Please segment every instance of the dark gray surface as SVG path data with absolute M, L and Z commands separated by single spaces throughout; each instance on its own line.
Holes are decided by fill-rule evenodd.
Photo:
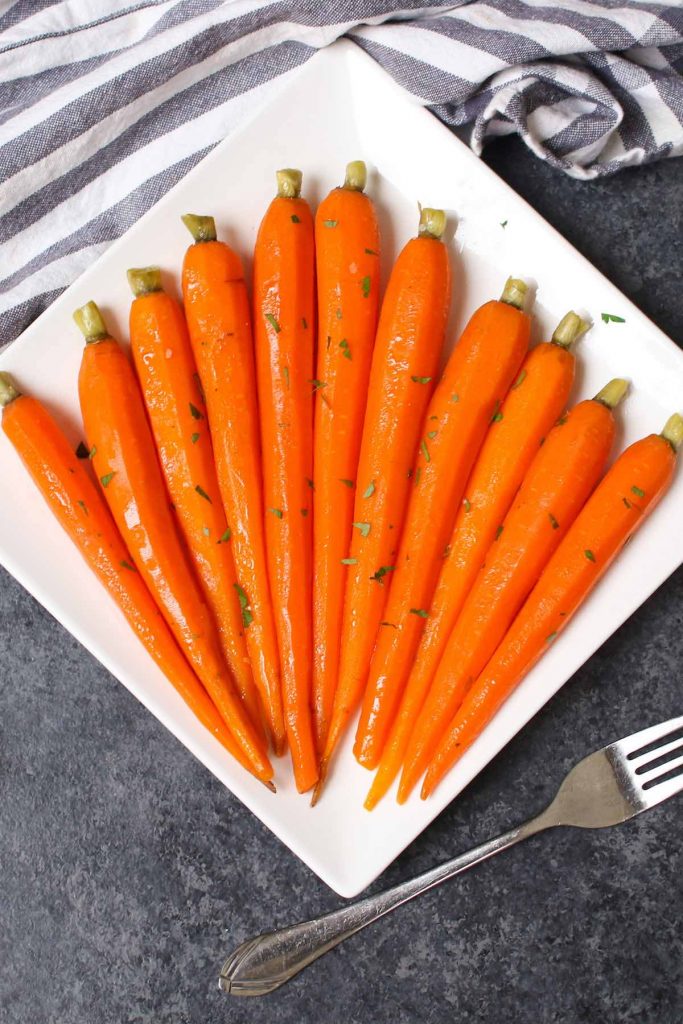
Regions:
M 0 1017 L 3 1024 L 172 1024 L 213 1024 L 218 1021 L 347 1024 L 465 1021 L 485 1024 L 678 1023 L 683 1019 L 683 943 L 681 939 L 683 807 L 681 798 L 624 827 L 604 832 L 558 831 L 519 847 L 391 916 L 325 958 L 276 995 L 252 1002 L 231 1000 L 215 988 L 222 956 L 248 935 L 338 906 L 337 900 L 4 572 L 0 578 Z M 382 886 L 406 877 L 512 825 L 544 802 L 578 754 L 681 711 L 683 573 L 668 581 L 380 880 Z M 501 140 L 486 160 L 681 345 L 683 317 L 683 163 L 674 160 L 593 185 L 570 181 L 535 161 L 516 140 Z

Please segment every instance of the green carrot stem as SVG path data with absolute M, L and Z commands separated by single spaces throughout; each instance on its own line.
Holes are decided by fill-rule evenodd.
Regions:
M 161 272 L 160 268 L 156 266 L 150 266 L 143 268 L 132 268 L 127 270 L 127 278 L 132 291 L 136 298 L 149 293 L 162 291 Z
M 343 187 L 347 189 L 361 192 L 365 189 L 367 180 L 367 168 L 365 162 L 361 160 L 357 160 L 348 163 L 346 167 L 345 181 Z
M 0 407 L 4 408 L 17 398 L 21 396 L 21 393 L 16 386 L 10 374 L 6 372 L 0 372 Z
M 300 170 L 291 168 L 276 170 L 277 190 L 277 195 L 281 198 L 299 198 L 301 193 L 303 175 Z
M 627 394 L 629 387 L 629 383 L 626 379 L 614 378 L 594 396 L 594 400 L 600 402 L 612 410 L 617 407 Z
M 424 237 L 439 240 L 442 238 L 446 225 L 446 215 L 443 210 L 426 207 L 420 209 L 420 216 L 418 233 L 419 237 Z
M 215 222 L 213 217 L 193 214 L 184 214 L 181 219 L 192 235 L 195 243 L 215 241 L 217 237 Z
M 683 443 L 683 416 L 675 412 L 667 421 L 661 433 L 662 438 L 669 442 L 676 453 Z M 0 396 L 0 403 L 3 401 Z
M 73 315 L 75 321 L 78 327 L 88 344 L 97 342 L 108 338 L 109 336 L 104 319 L 97 305 L 94 301 L 90 301 L 82 307 L 76 310 Z
M 590 323 L 582 319 L 579 315 L 570 310 L 562 319 L 557 326 L 552 336 L 551 342 L 563 348 L 570 348 L 575 341 L 590 328 Z
M 502 302 L 508 304 L 520 310 L 524 308 L 528 287 L 525 281 L 511 277 L 509 277 L 506 282 L 500 300 Z

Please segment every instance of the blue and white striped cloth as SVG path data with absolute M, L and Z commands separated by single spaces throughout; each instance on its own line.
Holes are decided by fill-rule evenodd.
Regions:
M 352 39 L 450 126 L 472 123 L 472 147 L 479 153 L 489 137 L 517 132 L 538 156 L 574 177 L 587 179 L 683 152 L 683 10 L 682 0 L 483 0 L 403 4 L 386 0 L 97 0 L 0 0 L 0 346 L 13 338 L 213 146 L 237 127 L 277 78 L 344 34 Z

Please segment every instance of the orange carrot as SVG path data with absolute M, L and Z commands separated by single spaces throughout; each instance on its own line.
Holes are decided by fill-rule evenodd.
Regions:
M 2 426 L 52 513 L 73 542 L 88 565 L 119 607 L 135 634 L 161 670 L 199 720 L 245 768 L 251 771 L 251 763 L 237 743 L 178 647 L 132 560 L 102 496 L 82 460 L 76 457 L 65 435 L 45 407 L 35 398 L 20 394 L 7 373 L 0 373 L 0 404 L 3 408 Z
M 491 547 L 453 629 L 424 704 L 410 735 L 398 797 L 403 803 L 429 763 L 446 728 L 473 681 L 489 659 L 559 543 L 603 473 L 615 434 L 613 409 L 627 391 L 627 383 L 617 379 L 606 386 L 595 399 L 581 402 L 553 428 L 529 469 L 513 505 L 503 522 L 503 531 Z
M 366 179 L 365 163 L 357 161 L 348 164 L 344 186 L 332 190 L 318 208 L 315 220 L 318 297 L 318 349 L 315 388 L 314 470 L 313 619 L 314 636 L 313 699 L 317 746 L 321 754 L 324 748 L 338 675 L 346 569 L 342 563 L 351 543 L 355 483 L 379 301 L 380 238 L 373 202 L 363 192 Z
M 452 536 L 443 553 L 444 559 L 421 639 L 412 664 L 405 665 L 408 678 L 399 711 L 393 722 L 383 749 L 378 770 L 364 805 L 371 810 L 387 791 L 400 769 L 411 729 L 420 710 L 453 627 L 485 556 L 543 439 L 566 407 L 574 376 L 574 359 L 569 347 L 586 326 L 576 314 L 570 312 L 556 329 L 552 343 L 541 343 L 530 352 L 487 435 L 465 489 L 466 500 L 460 506 Z
M 114 518 L 137 567 L 154 596 L 174 636 L 261 781 L 269 781 L 273 775 L 264 744 L 241 701 L 223 657 L 219 635 L 200 590 L 173 518 L 138 383 L 126 353 L 109 335 L 97 306 L 91 302 L 75 313 L 75 319 L 86 340 L 79 376 L 79 397 L 86 435 L 91 449 L 93 465 Z
M 589 499 L 548 564 L 502 642 L 468 694 L 441 742 L 427 772 L 422 792 L 423 799 L 429 796 L 452 766 L 458 761 L 492 719 L 500 707 L 567 624 L 627 542 L 666 492 L 673 477 L 677 452 L 683 442 L 683 418 L 675 413 L 667 422 L 661 435 L 651 435 L 634 443 L 618 459 Z
M 249 302 L 241 262 L 237 254 L 225 243 L 217 241 L 213 218 L 188 215 L 182 218 L 196 242 L 186 252 L 183 268 L 183 295 L 189 333 L 205 397 L 220 492 L 231 536 L 246 643 L 255 682 L 260 693 L 276 754 L 284 753 L 285 740 L 276 635 L 268 581 L 264 528 L 258 406 Z
M 354 529 L 348 558 L 343 561 L 350 567 L 346 587 L 341 644 L 340 672 L 321 769 L 322 779 L 338 742 L 360 701 L 385 603 L 384 577 L 393 569 L 410 488 L 416 449 L 423 417 L 432 392 L 444 338 L 450 299 L 450 270 L 447 250 L 441 239 L 445 226 L 445 213 L 425 208 L 421 212 L 419 236 L 406 243 L 394 266 L 382 305 L 371 369 L 356 484 Z
M 298 792 L 310 790 L 318 778 L 317 757 L 312 716 L 312 552 L 313 395 L 315 324 L 314 224 L 309 205 L 300 197 L 301 173 L 293 170 L 277 171 L 278 194 L 269 206 L 259 228 L 254 255 L 254 322 L 263 461 L 263 472 L 268 564 L 280 658 L 285 723 Z
M 451 356 L 427 410 L 415 471 L 415 486 L 411 494 L 394 571 L 389 579 L 389 591 L 383 618 L 392 625 L 380 629 L 372 659 L 354 749 L 357 760 L 367 768 L 376 768 L 414 659 L 443 560 L 444 549 L 450 538 L 469 474 L 492 419 L 500 420 L 500 406 L 520 367 L 530 341 L 530 318 L 522 309 L 527 288 L 524 282 L 509 278 L 500 300 L 487 302 L 473 314 Z
M 127 271 L 134 297 L 130 313 L 131 348 L 166 484 L 207 601 L 219 628 L 225 658 L 253 722 L 260 727 L 262 711 L 249 664 L 239 603 L 235 587 L 237 581 L 224 511 L 220 502 L 211 441 L 204 413 L 205 404 L 182 309 L 174 299 L 163 291 L 159 268 L 147 268 Z

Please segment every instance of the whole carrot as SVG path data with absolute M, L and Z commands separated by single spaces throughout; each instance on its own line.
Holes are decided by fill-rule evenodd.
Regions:
M 364 193 L 367 172 L 363 161 L 348 164 L 344 186 L 333 189 L 318 207 L 315 222 L 318 305 L 318 348 L 315 393 L 314 461 L 313 626 L 314 634 L 313 701 L 318 751 L 324 748 L 338 676 L 346 569 L 342 561 L 347 556 L 351 538 L 356 477 L 371 360 L 377 323 L 379 296 L 380 240 L 374 204 Z
M 137 379 L 126 353 L 109 334 L 96 304 L 89 303 L 75 313 L 75 320 L 86 340 L 79 375 L 79 399 L 94 468 L 110 510 L 138 569 L 154 596 L 172 632 L 218 710 L 252 765 L 252 769 L 262 781 L 269 781 L 273 775 L 264 744 L 241 701 L 223 657 L 219 635 L 200 590 L 173 518 Z
M 530 352 L 487 435 L 469 478 L 450 540 L 443 553 L 444 559 L 417 651 L 411 665 L 407 665 L 408 679 L 400 705 L 400 714 L 395 717 L 385 742 L 377 772 L 365 803 L 366 809 L 372 809 L 387 791 L 400 770 L 409 736 L 459 613 L 489 548 L 542 441 L 566 407 L 574 376 L 574 360 L 570 345 L 588 326 L 574 313 L 568 313 L 557 327 L 551 343 L 541 343 Z
M 452 532 L 468 476 L 491 421 L 501 418 L 500 406 L 519 369 L 530 342 L 530 317 L 523 310 L 527 284 L 511 278 L 507 282 L 500 300 L 487 302 L 473 314 L 452 354 L 427 410 L 414 473 L 415 485 L 411 493 L 395 567 L 388 581 L 389 591 L 383 618 L 390 624 L 379 631 L 369 673 L 354 749 L 357 760 L 370 769 L 377 765 L 416 652 L 443 560 L 444 550 Z
M 589 499 L 548 564 L 502 642 L 468 694 L 441 742 L 429 767 L 422 790 L 423 799 L 430 795 L 445 775 L 478 737 L 519 683 L 565 627 L 624 546 L 664 495 L 672 481 L 677 453 L 683 441 L 683 417 L 675 413 L 667 422 L 661 435 L 651 435 L 634 443 L 618 459 Z
M 398 796 L 403 803 L 431 760 L 444 731 L 472 683 L 494 651 L 554 551 L 602 475 L 614 439 L 615 427 L 613 409 L 626 393 L 627 383 L 614 379 L 594 399 L 581 402 L 555 425 L 529 468 L 513 506 L 504 520 L 501 534 L 491 547 L 452 631 L 429 692 L 413 728 L 408 746 Z
M 450 269 L 447 249 L 441 239 L 447 221 L 442 210 L 422 209 L 418 237 L 409 241 L 397 258 L 384 296 L 373 355 L 357 476 L 352 540 L 348 556 L 344 561 L 348 568 L 341 642 L 340 672 L 321 768 L 323 779 L 332 754 L 361 698 L 386 598 L 385 576 L 393 570 L 410 487 L 416 483 L 411 478 L 424 414 L 432 393 L 444 338 L 450 300 Z
M 292 169 L 277 171 L 278 194 L 268 208 L 259 228 L 254 255 L 254 322 L 261 429 L 268 566 L 280 657 L 284 718 L 298 792 L 309 790 L 319 778 L 312 715 L 312 557 L 313 392 L 315 331 L 315 290 L 314 225 L 309 205 L 300 197 L 301 173 Z
M 217 481 L 203 395 L 182 310 L 177 302 L 163 291 L 159 267 L 128 270 L 128 279 L 135 297 L 130 309 L 130 335 L 132 352 L 166 484 L 208 603 L 218 625 L 226 661 L 254 724 L 260 728 L 262 714 L 249 663 L 236 587 L 237 583 L 228 530 Z
M 220 494 L 229 527 L 238 583 L 237 591 L 253 675 L 260 694 L 276 754 L 284 753 L 286 741 L 282 708 L 277 643 L 268 578 L 264 530 L 260 441 L 257 391 L 249 301 L 240 258 L 228 245 L 217 240 L 215 224 L 212 217 L 187 215 L 182 219 L 195 240 L 185 254 L 182 279 L 185 312 L 192 346 L 206 402 Z
M 3 430 L 13 445 L 52 513 L 73 542 L 88 565 L 119 607 L 135 634 L 161 670 L 202 724 L 248 771 L 253 770 L 250 763 L 182 654 L 132 560 L 102 496 L 81 459 L 77 458 L 61 429 L 47 410 L 37 399 L 20 393 L 8 373 L 0 373 L 0 401 Z M 275 789 L 267 780 L 268 788 Z

